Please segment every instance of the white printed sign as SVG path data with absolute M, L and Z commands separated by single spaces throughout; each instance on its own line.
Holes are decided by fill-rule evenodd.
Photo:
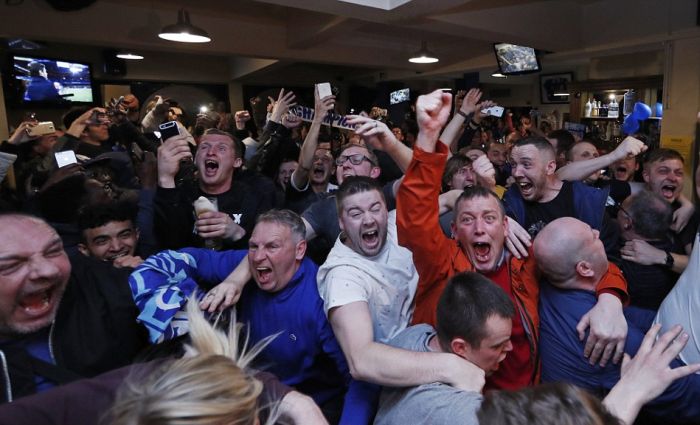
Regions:
M 347 121 L 348 117 L 330 112 L 326 116 L 322 122 L 323 125 L 335 127 L 348 130 L 354 130 L 356 125 L 348 124 Z M 315 113 L 315 109 L 299 105 L 297 105 L 290 109 L 291 113 L 302 119 L 303 121 L 310 122 L 313 120 Z

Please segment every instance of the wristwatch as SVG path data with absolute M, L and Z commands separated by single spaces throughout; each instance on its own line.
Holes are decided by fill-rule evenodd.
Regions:
M 664 265 L 669 268 L 673 267 L 674 263 L 674 259 L 672 255 L 669 251 L 666 251 L 666 257 Z

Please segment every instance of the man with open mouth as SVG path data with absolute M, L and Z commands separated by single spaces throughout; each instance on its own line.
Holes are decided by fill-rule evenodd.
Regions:
M 628 182 L 632 195 L 643 189 L 650 190 L 670 203 L 674 211 L 674 221 L 669 236 L 673 242 L 673 248 L 668 251 L 660 250 L 641 240 L 635 241 L 634 246 L 628 246 L 630 260 L 643 264 L 654 264 L 665 265 L 675 272 L 680 273 L 685 269 L 700 219 L 691 201 L 682 194 L 685 174 L 684 169 L 684 159 L 680 153 L 672 149 L 658 148 L 649 152 L 643 165 L 643 178 L 645 183 Z M 634 156 L 647 149 L 641 141 L 628 137 L 622 143 L 613 153 L 593 159 L 571 163 L 557 172 L 560 178 L 572 180 L 584 178 L 595 170 L 601 169 L 622 158 Z M 615 155 L 618 151 L 623 152 L 624 145 L 628 148 L 625 155 Z
M 441 128 L 449 113 L 451 95 L 436 91 L 419 99 L 416 108 L 421 131 L 417 140 L 412 161 L 397 195 L 397 221 L 399 242 L 411 250 L 420 277 L 413 322 L 435 325 L 437 304 L 450 276 L 463 271 L 477 271 L 490 279 L 504 290 L 515 304 L 517 311 L 513 318 L 512 337 L 513 349 L 501 364 L 499 370 L 487 378 L 487 386 L 491 388 L 514 389 L 530 385 L 537 380 L 539 364 L 537 350 L 538 328 L 538 283 L 534 273 L 536 266 L 531 258 L 521 259 L 509 254 L 505 246 L 509 227 L 504 208 L 496 194 L 485 188 L 477 186 L 465 190 L 455 203 L 455 217 L 452 227 L 454 239 L 449 239 L 441 232 L 438 219 L 438 195 L 440 190 L 442 170 L 447 159 L 448 146 L 438 140 Z M 591 359 L 596 362 L 607 346 L 607 350 L 601 361 L 604 365 L 615 350 L 621 358 L 621 344 L 624 339 L 624 331 L 614 328 L 623 321 L 621 304 L 617 297 L 604 291 L 610 291 L 626 298 L 624 280 L 614 273 L 606 283 L 598 287 L 599 302 L 592 314 L 606 317 L 603 321 L 614 321 L 615 325 L 605 331 L 594 329 L 590 335 L 607 335 L 600 339 L 592 338 L 587 341 L 594 350 Z M 543 138 L 541 141 L 549 151 L 547 166 L 553 173 L 555 165 L 553 147 Z M 534 192 L 533 188 L 544 183 L 541 179 L 532 179 L 527 187 L 528 195 Z
M 350 176 L 345 179 L 336 194 L 338 218 L 342 232 L 318 274 L 318 286 L 326 314 L 350 367 L 351 374 L 356 379 L 389 386 L 412 386 L 441 381 L 465 390 L 479 391 L 483 383 L 483 371 L 451 353 L 416 353 L 388 346 L 387 342 L 408 326 L 413 308 L 413 301 L 418 277 L 410 252 L 397 244 L 394 213 L 388 212 L 379 181 L 368 176 Z
M 319 141 L 319 135 L 321 126 L 324 119 L 334 107 L 335 101 L 335 96 L 331 95 L 321 98 L 316 87 L 314 93 L 315 103 L 314 116 L 301 148 L 298 162 L 298 166 L 292 174 L 286 196 L 286 206 L 299 214 L 315 201 L 322 198 L 323 194 L 334 190 L 338 187 L 330 182 L 333 170 L 333 156 L 331 152 L 331 145 L 329 140 Z
M 11 213 L 0 215 L 0 293 L 0 403 L 49 389 L 82 377 L 89 377 L 131 363 L 138 352 L 147 345 L 145 329 L 135 322 L 137 312 L 126 285 L 128 272 L 78 254 L 70 260 L 56 231 L 41 219 L 26 215 Z
M 176 184 L 175 177 L 183 164 L 192 162 L 192 154 L 185 136 L 178 135 L 165 140 L 158 150 L 158 184 L 154 200 L 154 230 L 161 247 L 175 249 L 187 246 L 214 246 L 226 249 L 245 249 L 257 215 L 271 208 L 274 202 L 274 185 L 270 180 L 254 175 L 246 179 L 238 178 L 236 171 L 242 166 L 243 144 L 228 133 L 217 129 L 207 129 L 200 139 L 194 159 L 197 172 L 197 185 Z M 197 215 L 192 203 L 201 196 L 215 201 L 218 211 L 207 211 Z
M 375 392 L 372 388 L 351 380 L 347 364 L 323 310 L 323 304 L 318 292 L 316 279 L 318 268 L 306 255 L 305 229 L 301 217 L 289 210 L 271 210 L 260 215 L 250 237 L 248 250 L 230 250 L 221 252 L 198 248 L 189 248 L 179 251 L 164 251 L 151 257 L 135 270 L 129 280 L 134 297 L 141 312 L 138 319 L 149 328 L 151 341 L 155 343 L 180 336 L 188 332 L 188 323 L 181 318 L 188 297 L 199 297 L 201 308 L 208 309 L 221 292 L 228 274 L 241 262 L 248 262 L 252 277 L 235 300 L 237 320 L 247 326 L 245 332 L 250 345 L 274 337 L 255 359 L 284 383 L 297 388 L 312 398 L 335 421 L 342 411 L 348 423 L 366 423 L 371 414 L 370 405 L 364 402 L 372 397 L 361 395 L 366 391 Z M 162 298 L 168 298 L 168 303 L 161 302 Z

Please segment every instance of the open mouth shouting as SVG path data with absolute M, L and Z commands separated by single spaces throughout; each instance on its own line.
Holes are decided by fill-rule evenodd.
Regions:
M 379 246 L 381 242 L 379 236 L 378 230 L 375 229 L 371 230 L 363 231 L 361 234 L 362 241 L 366 251 L 375 251 Z
M 620 180 L 627 180 L 628 176 L 628 170 L 626 166 L 624 165 L 620 165 L 614 168 L 614 175 L 615 179 Z
M 49 314 L 54 311 L 54 308 L 57 304 L 60 294 L 57 289 L 59 285 L 52 285 L 54 284 L 41 289 L 23 293 L 18 298 L 17 304 L 21 307 L 23 314 L 31 319 L 39 319 Z
M 255 269 L 255 274 L 257 278 L 257 282 L 261 288 L 265 289 L 265 286 L 269 286 L 272 280 L 272 268 L 265 266 L 256 266 Z
M 524 180 L 517 180 L 516 183 L 519 190 L 523 198 L 528 199 L 532 198 L 535 195 L 534 186 L 530 181 L 522 179 Z
M 492 258 L 491 253 L 491 244 L 487 242 L 473 242 L 472 245 L 472 249 L 474 253 L 474 263 L 485 264 L 490 263 Z
M 675 198 L 678 187 L 677 185 L 670 183 L 666 183 L 668 184 L 663 184 L 661 187 L 661 192 L 660 194 L 666 199 L 670 201 L 674 200 Z
M 218 161 L 211 159 L 207 159 L 204 163 L 204 175 L 208 177 L 212 177 L 215 176 L 218 171 L 219 167 L 219 165 Z
M 326 169 L 324 165 L 318 164 L 320 165 L 315 165 L 312 170 L 313 178 L 317 181 L 321 181 L 325 179 L 326 175 Z

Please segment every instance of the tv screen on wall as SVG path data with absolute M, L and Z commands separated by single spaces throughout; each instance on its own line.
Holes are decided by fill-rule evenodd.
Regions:
M 65 60 L 15 55 L 11 59 L 12 71 L 10 80 L 10 97 L 18 104 L 30 105 L 35 104 L 48 106 L 52 104 L 64 105 L 76 103 L 81 104 L 90 104 L 94 101 L 91 69 L 89 64 Z
M 535 49 L 531 47 L 522 46 L 506 43 L 494 43 L 494 49 L 501 74 L 506 75 L 514 75 L 538 72 L 541 70 L 538 58 Z

